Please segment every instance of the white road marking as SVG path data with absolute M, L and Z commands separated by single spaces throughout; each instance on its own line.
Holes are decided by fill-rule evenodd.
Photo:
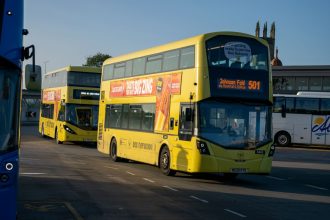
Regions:
M 20 158 L 20 161 L 24 161 L 37 160 L 42 160 L 39 158 Z
M 163 186 L 163 187 L 173 191 L 177 192 L 178 190 L 168 186 Z
M 330 164 L 318 163 L 309 163 L 297 162 L 279 161 L 273 161 L 272 164 L 273 167 L 283 167 L 287 168 L 304 169 L 311 169 L 322 170 L 326 170 L 330 171 Z
M 43 173 L 31 172 L 23 172 L 25 173 L 20 173 L 20 175 L 44 175 L 47 173 Z
M 233 211 L 229 209 L 223 209 L 226 211 L 236 215 L 243 218 L 244 218 L 248 217 L 244 215 L 237 212 Z
M 208 203 L 208 201 L 197 197 L 195 196 L 191 196 L 189 197 L 195 199 L 204 203 Z
M 282 181 L 285 180 L 285 179 L 277 177 L 271 176 L 265 176 L 268 178 Z
M 83 220 L 83 219 L 76 209 L 71 205 L 72 204 L 68 202 L 64 202 L 64 203 L 71 213 L 75 218 L 75 220 Z
M 135 174 L 128 171 L 126 171 L 127 173 L 134 176 Z
M 154 183 L 155 181 L 145 178 L 143 178 L 144 180 L 149 182 Z
M 116 176 L 108 175 L 108 178 L 114 181 L 125 184 L 131 184 L 131 183 L 122 178 L 118 176 Z
M 85 165 L 88 164 L 83 162 L 69 161 L 62 161 L 65 163 L 70 164 L 74 164 Z
M 305 186 L 310 187 L 315 189 L 324 190 L 325 190 L 325 191 L 329 189 L 321 187 L 320 187 L 308 184 L 305 184 Z
M 118 167 L 105 166 L 103 167 L 116 170 L 120 169 Z

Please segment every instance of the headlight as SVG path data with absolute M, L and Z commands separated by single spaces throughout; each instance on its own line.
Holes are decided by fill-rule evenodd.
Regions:
M 270 157 L 274 155 L 275 151 L 275 144 L 272 144 L 270 148 L 270 150 L 268 156 Z
M 196 142 L 197 146 L 198 151 L 199 149 L 200 154 L 203 154 L 210 155 L 210 153 L 206 143 L 202 141 L 197 140 Z
M 65 125 L 63 125 L 64 129 L 68 132 L 72 134 L 76 134 L 76 132 L 74 131 L 69 127 Z

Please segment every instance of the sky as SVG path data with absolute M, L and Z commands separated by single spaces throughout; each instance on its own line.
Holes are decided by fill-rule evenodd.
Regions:
M 276 40 L 275 45 L 279 51 L 279 57 L 284 65 L 330 65 L 330 0 L 324 0 L 189 0 L 55 0 L 25 0 L 24 27 L 29 30 L 29 35 L 25 37 L 24 42 L 25 47 L 33 43 L 36 47 L 36 63 L 42 66 L 43 73 L 46 67 L 46 72 L 70 65 L 81 65 L 85 63 L 88 56 L 92 56 L 99 52 L 116 56 L 159 45 L 204 33 L 220 31 L 233 31 L 242 32 L 254 35 L 256 24 L 259 20 L 262 28 L 264 23 L 268 22 L 268 35 L 272 21 L 276 23 Z

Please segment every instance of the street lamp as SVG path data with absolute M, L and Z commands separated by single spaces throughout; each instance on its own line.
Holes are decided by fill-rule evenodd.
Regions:
M 44 74 L 48 73 L 47 72 L 46 69 L 48 61 L 49 62 L 51 61 L 48 60 L 43 62 L 44 64 Z

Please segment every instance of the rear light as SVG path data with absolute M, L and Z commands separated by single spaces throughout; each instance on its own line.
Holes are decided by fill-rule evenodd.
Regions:
M 76 132 L 74 131 L 69 127 L 65 125 L 63 125 L 64 129 L 68 132 L 72 134 L 76 134 Z
M 210 153 L 206 143 L 202 141 L 197 140 L 196 142 L 197 146 L 198 151 L 199 149 L 200 154 L 210 155 Z
M 272 144 L 270 148 L 270 150 L 268 156 L 270 157 L 274 155 L 275 151 L 275 144 Z

